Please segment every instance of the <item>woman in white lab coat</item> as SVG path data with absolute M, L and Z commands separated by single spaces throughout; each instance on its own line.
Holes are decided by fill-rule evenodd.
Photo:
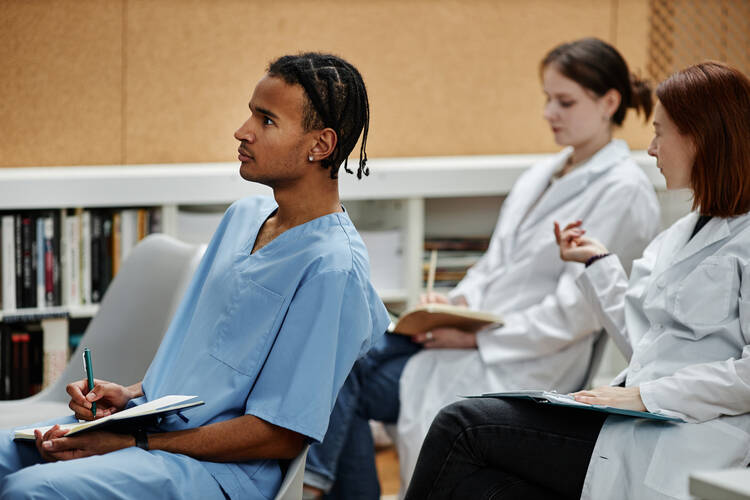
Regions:
M 629 108 L 642 112 L 647 120 L 652 108 L 651 88 L 631 74 L 621 55 L 610 45 L 594 38 L 561 45 L 547 54 L 540 67 L 543 89 L 548 99 L 543 112 L 559 145 L 567 146 L 562 152 L 530 168 L 521 176 L 504 202 L 488 251 L 448 298 L 432 294 L 426 301 L 449 301 L 504 315 L 505 326 L 476 333 L 439 328 L 414 339 L 425 348 L 419 351 L 406 339 L 388 335 L 356 367 L 339 395 L 324 442 L 310 447 L 305 474 L 306 486 L 330 493 L 328 498 L 380 498 L 367 419 L 398 422 L 398 445 L 403 484 L 407 483 L 428 426 L 440 408 L 464 395 L 514 388 L 540 388 L 567 391 L 581 389 L 590 361 L 594 334 L 602 327 L 574 283 L 580 266 L 560 261 L 551 231 L 554 220 L 581 219 L 627 262 L 638 256 L 658 231 L 660 216 L 654 189 L 643 171 L 632 159 L 626 142 L 612 139 L 612 130 L 622 123 Z
M 518 389 L 553 389 L 565 393 L 583 388 L 590 364 L 593 343 L 601 325 L 575 284 L 581 266 L 561 261 L 551 229 L 554 220 L 584 220 L 588 229 L 618 253 L 627 268 L 659 230 L 659 209 L 652 184 L 631 158 L 626 142 L 612 139 L 612 129 L 622 123 L 627 107 L 642 105 L 647 119 L 651 108 L 651 89 L 630 76 L 625 62 L 613 47 L 596 39 L 584 39 L 554 48 L 541 63 L 542 85 L 548 101 L 543 112 L 558 144 L 568 147 L 550 159 L 534 166 L 518 180 L 504 203 L 487 252 L 447 298 L 432 294 L 426 301 L 449 301 L 479 310 L 495 312 L 503 316 L 504 326 L 475 334 L 451 329 L 438 329 L 416 338 L 426 347 L 409 360 L 400 379 L 401 407 L 398 422 L 398 447 L 402 484 L 407 485 L 422 443 L 432 421 L 442 407 L 467 395 Z
M 657 499 L 688 498 L 688 475 L 695 471 L 747 466 L 750 458 L 750 213 L 750 79 L 724 64 L 710 62 L 693 66 L 674 75 L 660 85 L 654 123 L 656 133 L 649 150 L 665 177 L 668 189 L 690 188 L 694 196 L 694 211 L 660 234 L 634 264 L 629 282 L 618 258 L 599 241 L 586 237 L 580 220 L 555 231 L 563 260 L 587 264 L 577 281 L 601 323 L 629 361 L 629 367 L 607 387 L 573 393 L 578 401 L 657 413 L 682 419 L 686 423 L 665 423 L 566 408 L 549 408 L 535 403 L 485 398 L 453 404 L 438 415 L 424 444 L 407 496 L 411 499 L 466 498 L 532 498 Z

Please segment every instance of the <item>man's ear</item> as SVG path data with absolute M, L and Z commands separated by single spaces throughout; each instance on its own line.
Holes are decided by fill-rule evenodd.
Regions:
M 315 138 L 315 142 L 309 154 L 313 159 L 312 161 L 321 161 L 329 157 L 333 152 L 337 143 L 337 136 L 335 131 L 330 128 L 326 128 L 317 132 Z

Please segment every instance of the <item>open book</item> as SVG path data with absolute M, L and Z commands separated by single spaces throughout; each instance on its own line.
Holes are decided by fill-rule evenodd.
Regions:
M 420 305 L 403 313 L 389 328 L 390 332 L 408 335 L 413 335 L 425 332 L 438 327 L 452 327 L 467 331 L 474 332 L 491 325 L 502 325 L 503 321 L 500 316 L 490 313 L 471 310 L 465 307 L 448 304 L 431 303 Z
M 119 426 L 130 428 L 129 425 L 136 425 L 143 419 L 161 416 L 180 410 L 205 404 L 204 402 L 195 400 L 198 396 L 170 395 L 120 411 L 99 419 L 90 421 L 82 421 L 60 425 L 60 429 L 68 429 L 67 436 L 93 429 L 100 429 L 104 427 L 112 428 L 116 431 Z M 14 440 L 35 440 L 34 430 L 38 429 L 43 433 L 54 426 L 45 426 L 43 427 L 33 427 L 15 430 Z
M 633 417 L 664 421 L 681 422 L 685 422 L 678 418 L 647 412 L 624 409 L 601 405 L 594 405 L 576 401 L 573 396 L 566 394 L 561 394 L 554 391 L 528 390 L 519 391 L 481 394 L 481 396 L 466 396 L 470 398 L 492 397 L 495 398 L 514 398 L 529 399 L 536 402 L 546 404 L 550 404 L 558 406 L 573 407 L 588 410 Z

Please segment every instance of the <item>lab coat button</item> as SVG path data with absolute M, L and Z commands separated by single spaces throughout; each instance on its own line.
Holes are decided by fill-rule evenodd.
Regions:
M 660 323 L 658 323 L 653 326 L 653 330 L 657 332 L 662 332 L 664 329 L 664 325 Z
M 663 289 L 666 285 L 666 280 L 662 278 L 657 281 L 657 286 L 659 289 Z

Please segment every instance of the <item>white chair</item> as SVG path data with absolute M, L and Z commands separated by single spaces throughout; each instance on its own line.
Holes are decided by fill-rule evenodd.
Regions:
M 308 444 L 297 457 L 293 459 L 290 463 L 278 492 L 274 498 L 276 500 L 300 500 L 302 497 L 303 483 L 303 479 L 306 461 L 306 457 L 309 446 Z
M 107 290 L 100 304 L 98 312 L 89 325 L 76 352 L 58 380 L 36 395 L 20 400 L 0 402 L 0 429 L 33 423 L 71 414 L 68 404 L 69 398 L 64 388 L 70 382 L 84 378 L 82 352 L 84 346 L 92 350 L 95 377 L 127 385 L 140 381 L 151 362 L 189 282 L 201 258 L 205 247 L 189 245 L 161 233 L 147 236 L 133 249 Z

